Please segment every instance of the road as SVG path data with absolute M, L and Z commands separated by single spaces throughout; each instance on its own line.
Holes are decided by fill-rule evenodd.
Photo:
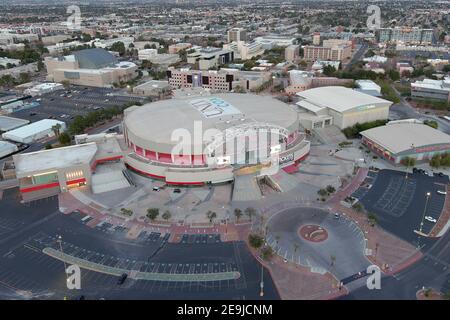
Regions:
M 361 59 L 364 55 L 366 52 L 368 48 L 368 46 L 366 43 L 362 43 L 360 48 L 358 50 L 353 56 L 349 63 L 346 64 L 343 69 L 346 70 L 348 70 L 352 65 L 361 60 Z
M 437 121 L 438 125 L 438 129 L 450 135 L 450 122 L 449 122 L 434 115 L 430 114 L 425 114 L 412 107 L 405 98 L 401 96 L 394 86 L 392 86 L 397 95 L 401 98 L 401 102 L 397 104 L 391 106 L 390 111 L 390 117 L 394 119 L 410 119 L 427 120 L 432 120 Z
M 424 287 L 431 287 L 437 290 L 446 292 L 450 290 L 450 232 L 447 232 L 444 236 L 439 239 L 429 250 L 425 252 L 424 256 L 419 262 L 392 276 L 382 278 L 380 290 L 369 290 L 364 286 L 352 292 L 341 299 L 416 299 L 416 292 Z

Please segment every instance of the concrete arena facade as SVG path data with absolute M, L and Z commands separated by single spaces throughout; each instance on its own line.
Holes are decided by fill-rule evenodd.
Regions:
M 225 93 L 219 94 L 184 97 L 150 103 L 140 107 L 132 107 L 125 110 L 123 125 L 125 141 L 128 149 L 124 156 L 124 161 L 128 168 L 146 176 L 163 180 L 168 184 L 179 185 L 197 185 L 221 183 L 234 180 L 235 170 L 244 167 L 258 167 L 276 166 L 280 168 L 296 164 L 309 154 L 310 145 L 300 127 L 297 111 L 293 107 L 273 98 L 246 94 Z M 181 142 L 176 132 L 181 131 L 191 138 Z M 259 142 L 263 140 L 265 132 L 271 132 L 267 137 L 267 146 Z M 238 141 L 246 141 L 240 145 Z M 228 144 L 235 140 L 235 144 Z M 218 139 L 219 135 L 223 140 Z

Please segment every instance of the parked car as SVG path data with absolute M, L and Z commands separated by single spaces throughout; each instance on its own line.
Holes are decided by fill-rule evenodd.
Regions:
M 437 220 L 430 216 L 425 216 L 425 219 L 430 222 L 435 223 L 437 222 Z
M 176 193 L 181 193 L 181 189 L 177 188 L 176 189 L 175 188 L 173 192 Z
M 335 219 L 339 219 L 340 218 L 340 214 L 338 213 L 334 213 L 334 217 Z
M 152 188 L 153 191 L 160 191 L 160 188 L 155 186 L 155 187 Z

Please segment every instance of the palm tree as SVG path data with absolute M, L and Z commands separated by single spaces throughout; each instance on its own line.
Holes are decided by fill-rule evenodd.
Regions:
M 234 214 L 236 218 L 236 222 L 239 222 L 239 220 L 242 216 L 242 210 L 238 208 L 237 207 L 234 211 Z
M 294 255 L 295 255 L 299 248 L 299 245 L 296 243 L 294 243 L 293 246 L 294 251 Z
M 56 137 L 59 137 L 60 133 L 62 127 L 60 123 L 58 123 L 54 125 L 51 128 L 51 129 L 54 133 Z
M 245 212 L 248 217 L 249 217 L 250 221 L 252 221 L 252 215 L 253 217 L 256 213 L 256 211 L 253 207 L 249 207 L 245 209 Z
M 209 210 L 206 214 L 211 224 L 213 221 L 217 216 L 217 214 L 213 211 Z

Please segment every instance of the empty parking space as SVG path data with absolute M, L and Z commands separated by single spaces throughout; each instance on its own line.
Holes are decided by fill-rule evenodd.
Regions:
M 445 199 L 445 195 L 439 194 L 437 190 L 444 190 L 446 185 L 449 181 L 447 176 L 442 177 L 436 176 L 429 176 L 419 172 L 407 175 L 403 172 L 391 170 L 381 170 L 376 178 L 372 187 L 359 199 L 369 213 L 371 212 L 377 215 L 380 225 L 385 229 L 413 244 L 417 244 L 418 236 L 414 231 L 420 229 L 421 222 L 423 222 L 422 231 L 426 234 L 430 232 L 435 223 L 423 218 L 430 217 L 433 219 L 438 220 L 443 208 Z
M 130 103 L 143 103 L 145 98 L 130 96 L 119 92 L 115 89 L 87 87 L 73 86 L 68 90 L 60 90 L 48 93 L 40 96 L 40 102 L 34 98 L 30 98 L 25 102 L 33 102 L 37 106 L 12 113 L 16 117 L 33 121 L 49 118 L 55 118 L 66 122 L 70 122 L 77 116 L 83 116 L 93 111 L 124 105 Z

